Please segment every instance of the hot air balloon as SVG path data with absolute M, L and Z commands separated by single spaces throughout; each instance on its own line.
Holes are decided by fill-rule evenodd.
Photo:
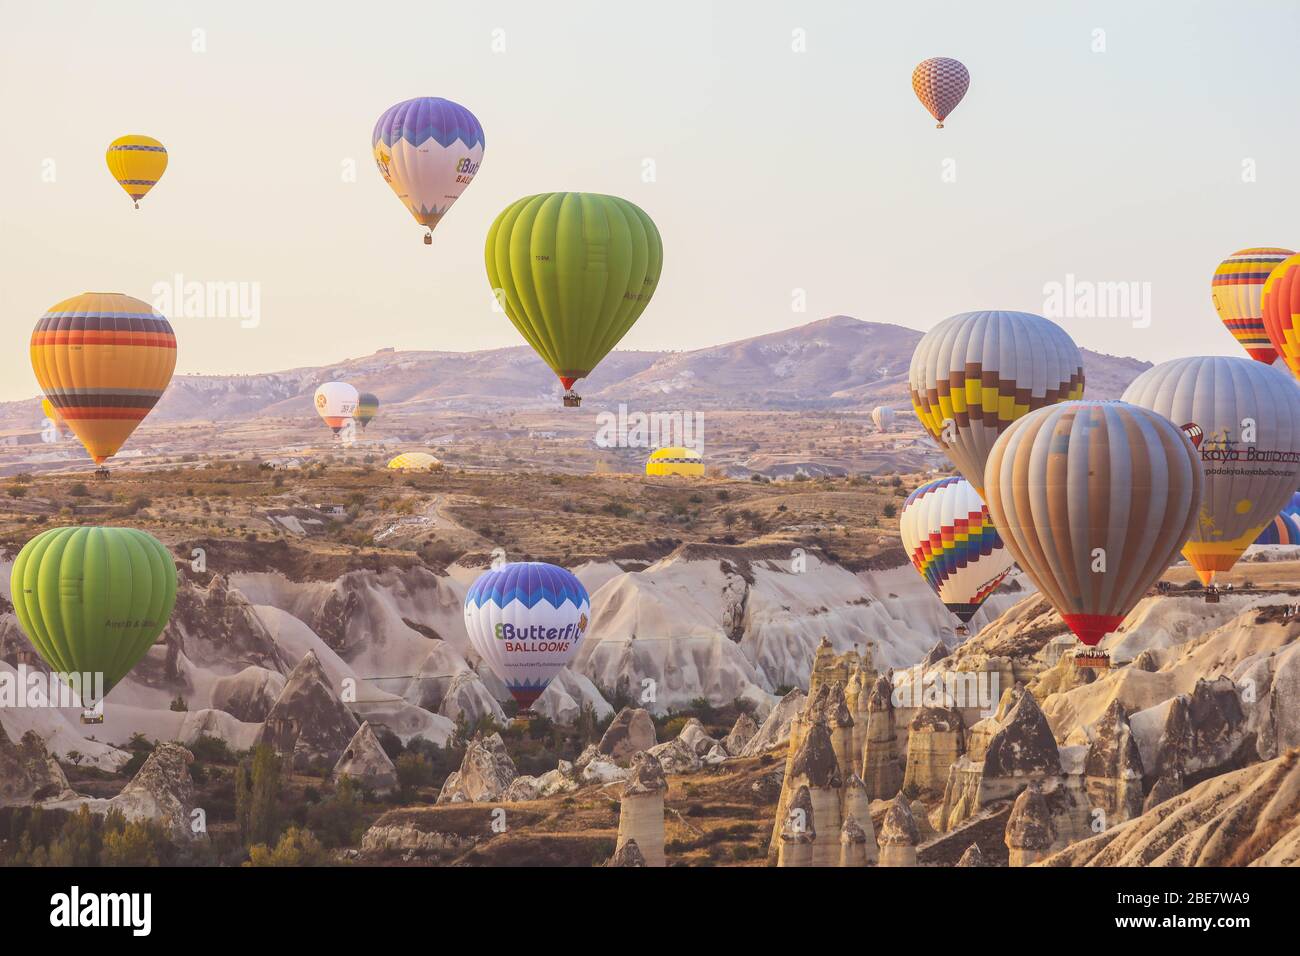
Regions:
M 894 409 L 886 406 L 878 406 L 871 411 L 870 416 L 873 423 L 880 432 L 888 432 L 894 423 L 895 415 Z
M 344 382 L 332 381 L 323 384 L 316 389 L 314 397 L 315 409 L 336 436 L 353 417 L 358 405 L 359 395 L 354 386 Z
M 424 244 L 431 244 L 433 230 L 472 181 L 482 161 L 485 145 L 483 129 L 475 116 L 467 108 L 448 100 L 435 97 L 420 97 L 396 104 L 384 112 L 376 123 L 372 136 L 372 150 L 378 168 L 384 179 L 418 222 L 426 228 Z
M 1292 255 L 1274 267 L 1265 281 L 1261 296 L 1261 312 L 1266 333 L 1275 351 L 1282 357 L 1294 376 L 1300 378 L 1300 255 Z
M 1085 645 L 1094 646 L 1118 625 L 1175 558 L 1195 526 L 1204 477 L 1195 449 L 1180 429 L 1156 412 L 1123 402 L 1072 401 L 1037 410 L 1013 423 L 996 442 L 987 461 L 984 496 L 994 523 L 1008 551 Z
M 1263 323 L 1261 301 L 1263 285 L 1272 269 L 1294 252 L 1286 249 L 1271 247 L 1241 249 L 1223 261 L 1215 271 L 1212 280 L 1212 301 L 1222 322 L 1252 358 L 1269 366 L 1277 359 L 1277 353 L 1271 344 Z
M 1085 384 L 1081 355 L 1070 337 L 1057 325 L 1035 314 L 1007 311 L 961 313 L 944 320 L 923 336 L 913 353 L 909 373 L 910 396 L 918 419 L 969 482 L 983 495 L 984 467 L 995 440 L 1016 420 L 1034 410 L 1063 401 L 1081 398 Z
M 31 364 L 45 395 L 97 464 L 114 455 L 160 398 L 171 379 L 176 361 L 176 339 L 168 320 L 141 300 L 117 293 L 85 293 L 53 305 L 37 323 L 30 341 Z
M 925 107 L 937 121 L 937 128 L 943 129 L 943 121 L 960 103 L 968 89 L 970 80 L 969 72 L 962 63 L 954 59 L 943 57 L 935 57 L 923 61 L 915 67 L 912 76 L 912 86 L 915 94 Z
M 177 581 L 173 557 L 156 538 L 138 529 L 107 527 L 65 527 L 48 529 L 30 540 L 20 551 L 11 570 L 11 598 L 18 621 L 37 653 L 54 672 L 64 674 L 102 674 L 104 695 L 108 693 L 146 653 L 166 625 L 176 599 Z M 100 704 L 82 683 L 83 701 L 93 707 Z
M 431 471 L 441 469 L 442 463 L 435 456 L 421 452 L 411 452 L 397 455 L 389 461 L 387 467 L 393 470 L 418 471 Z
M 126 135 L 116 139 L 109 145 L 106 155 L 108 169 L 118 183 L 135 202 L 135 208 L 139 209 L 139 202 L 160 180 L 167 167 L 167 151 L 161 143 L 152 137 L 140 135 Z
M 1253 543 L 1257 545 L 1300 545 L 1300 493 L 1297 493 L 1275 518 L 1267 524 Z
M 904 548 L 917 571 L 941 599 L 947 609 L 966 625 L 1014 566 L 1012 557 L 1004 548 L 983 501 L 970 483 L 960 477 L 952 476 L 930 482 L 914 490 L 905 501 L 900 517 L 900 535 Z
M 376 416 L 379 405 L 379 399 L 372 393 L 359 393 L 357 406 L 354 412 L 354 418 L 361 426 L 363 430 Z
M 703 460 L 698 452 L 684 447 L 673 446 L 656 449 L 647 460 L 645 470 L 647 476 L 671 476 L 702 477 L 705 473 Z
M 478 577 L 467 592 L 464 608 L 466 626 L 472 647 L 505 684 L 521 708 L 527 710 L 540 695 L 552 678 L 574 658 L 589 624 L 589 596 L 580 581 L 568 570 L 542 562 L 507 563 Z
M 1291 498 L 1300 482 L 1300 387 L 1285 372 L 1249 359 L 1217 356 L 1175 359 L 1146 370 L 1127 387 L 1122 400 L 1155 411 L 1182 428 L 1196 447 L 1205 477 L 1199 515 L 1182 552 L 1207 587 L 1213 582 L 1216 572 L 1227 571 Z
M 624 336 L 647 306 L 659 281 L 662 262 L 662 242 L 653 221 L 636 205 L 617 197 L 585 193 L 546 193 L 518 199 L 499 215 L 488 232 L 485 255 L 488 278 L 511 322 L 560 379 L 565 390 L 564 405 L 576 408 L 581 398 L 573 392 L 573 382 L 586 376 Z
M 62 416 L 48 398 L 42 398 L 40 403 L 42 411 L 49 424 L 53 426 L 54 430 L 54 439 L 60 437 L 61 433 L 69 430 Z

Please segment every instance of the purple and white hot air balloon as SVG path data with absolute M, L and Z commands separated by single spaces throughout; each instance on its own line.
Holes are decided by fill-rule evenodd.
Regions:
M 482 161 L 485 145 L 482 126 L 472 112 L 457 103 L 437 97 L 421 97 L 399 103 L 386 110 L 377 122 L 372 135 L 372 151 L 380 173 L 416 220 L 427 229 L 424 242 L 431 245 L 432 231 L 473 179 Z
M 580 581 L 566 569 L 542 562 L 516 562 L 483 573 L 468 590 L 464 607 L 465 621 L 471 645 L 507 687 L 522 709 L 528 709 L 555 675 L 575 657 L 590 621 L 589 595 Z

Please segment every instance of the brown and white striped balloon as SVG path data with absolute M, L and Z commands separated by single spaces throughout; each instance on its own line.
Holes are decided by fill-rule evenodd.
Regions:
M 1095 645 L 1119 624 L 1176 557 L 1195 525 L 1204 481 L 1199 457 L 1185 434 L 1167 418 L 1147 409 L 1117 401 L 1071 401 L 1034 411 L 1012 424 L 993 445 L 985 470 L 985 500 L 1005 546 L 1084 644 Z

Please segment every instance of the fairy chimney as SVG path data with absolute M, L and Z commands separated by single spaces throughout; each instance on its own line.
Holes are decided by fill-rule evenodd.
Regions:
M 1006 828 L 1004 841 L 1009 851 L 1009 866 L 1030 866 L 1047 855 L 1056 839 L 1047 802 L 1039 785 L 1035 783 L 1026 787 L 1016 799 Z
M 782 867 L 808 867 L 813 865 L 814 844 L 817 837 L 812 800 L 808 786 L 801 786 L 796 792 L 784 817 L 780 822 L 779 851 L 777 866 Z
M 839 867 L 863 867 L 868 865 L 868 844 L 870 839 L 864 828 L 857 822 L 856 818 L 850 816 L 845 819 L 840 832 L 840 854 Z M 874 846 L 874 840 L 870 844 Z
M 902 787 L 903 775 L 898 756 L 891 682 L 888 676 L 882 674 L 876 681 L 867 700 L 867 721 L 861 776 L 871 799 L 891 799 Z
M 879 838 L 880 850 L 879 866 L 908 867 L 917 866 L 916 849 L 920 839 L 917 825 L 911 809 L 903 795 L 898 793 L 884 815 Z
M 951 765 L 964 753 L 964 727 L 960 712 L 956 708 L 924 707 L 919 709 L 909 726 L 907 758 L 903 789 L 910 794 L 924 793 L 938 795 L 944 792 Z
M 616 850 L 634 839 L 648 867 L 666 867 L 664 848 L 664 794 L 667 784 L 662 767 L 657 758 L 643 751 L 639 751 L 631 757 L 629 776 L 623 786 Z
M 840 809 L 842 782 L 829 728 L 823 720 L 817 720 L 809 730 L 795 758 L 792 768 L 792 786 L 807 786 L 820 833 L 814 843 L 813 866 L 836 866 L 839 858 L 838 834 L 841 823 Z

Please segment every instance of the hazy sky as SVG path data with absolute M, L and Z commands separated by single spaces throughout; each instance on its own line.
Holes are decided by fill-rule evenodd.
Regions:
M 261 324 L 242 329 L 237 318 L 176 319 L 180 372 L 253 372 L 329 362 L 386 347 L 463 350 L 520 343 L 517 332 L 492 306 L 482 255 L 487 226 L 510 200 L 544 190 L 615 192 L 645 208 L 662 232 L 666 264 L 656 297 L 622 346 L 689 349 L 786 328 L 837 312 L 925 329 L 952 313 L 985 307 L 1043 311 L 1047 282 L 1149 282 L 1150 327 L 1134 328 L 1134 317 L 1066 316 L 1059 320 L 1081 346 L 1154 360 L 1195 353 L 1241 354 L 1211 309 L 1208 278 L 1220 259 L 1243 245 L 1300 246 L 1299 127 L 1295 120 L 1300 3 L 1278 2 L 757 2 L 390 2 L 385 4 L 240 2 L 0 3 L 0 301 L 9 348 L 0 351 L 0 399 L 37 394 L 26 351 L 31 326 L 49 305 L 83 291 L 119 291 L 152 300 L 155 283 L 188 280 L 258 283 Z M 433 247 L 375 170 L 368 140 L 376 117 L 394 102 L 420 95 L 444 96 L 470 107 L 487 131 L 481 172 L 435 233 Z M 138 213 L 104 168 L 106 144 L 127 131 L 154 135 L 169 148 L 170 168 Z M 938 55 L 960 58 L 973 76 L 969 93 L 941 132 L 911 93 L 910 72 L 918 60 Z

